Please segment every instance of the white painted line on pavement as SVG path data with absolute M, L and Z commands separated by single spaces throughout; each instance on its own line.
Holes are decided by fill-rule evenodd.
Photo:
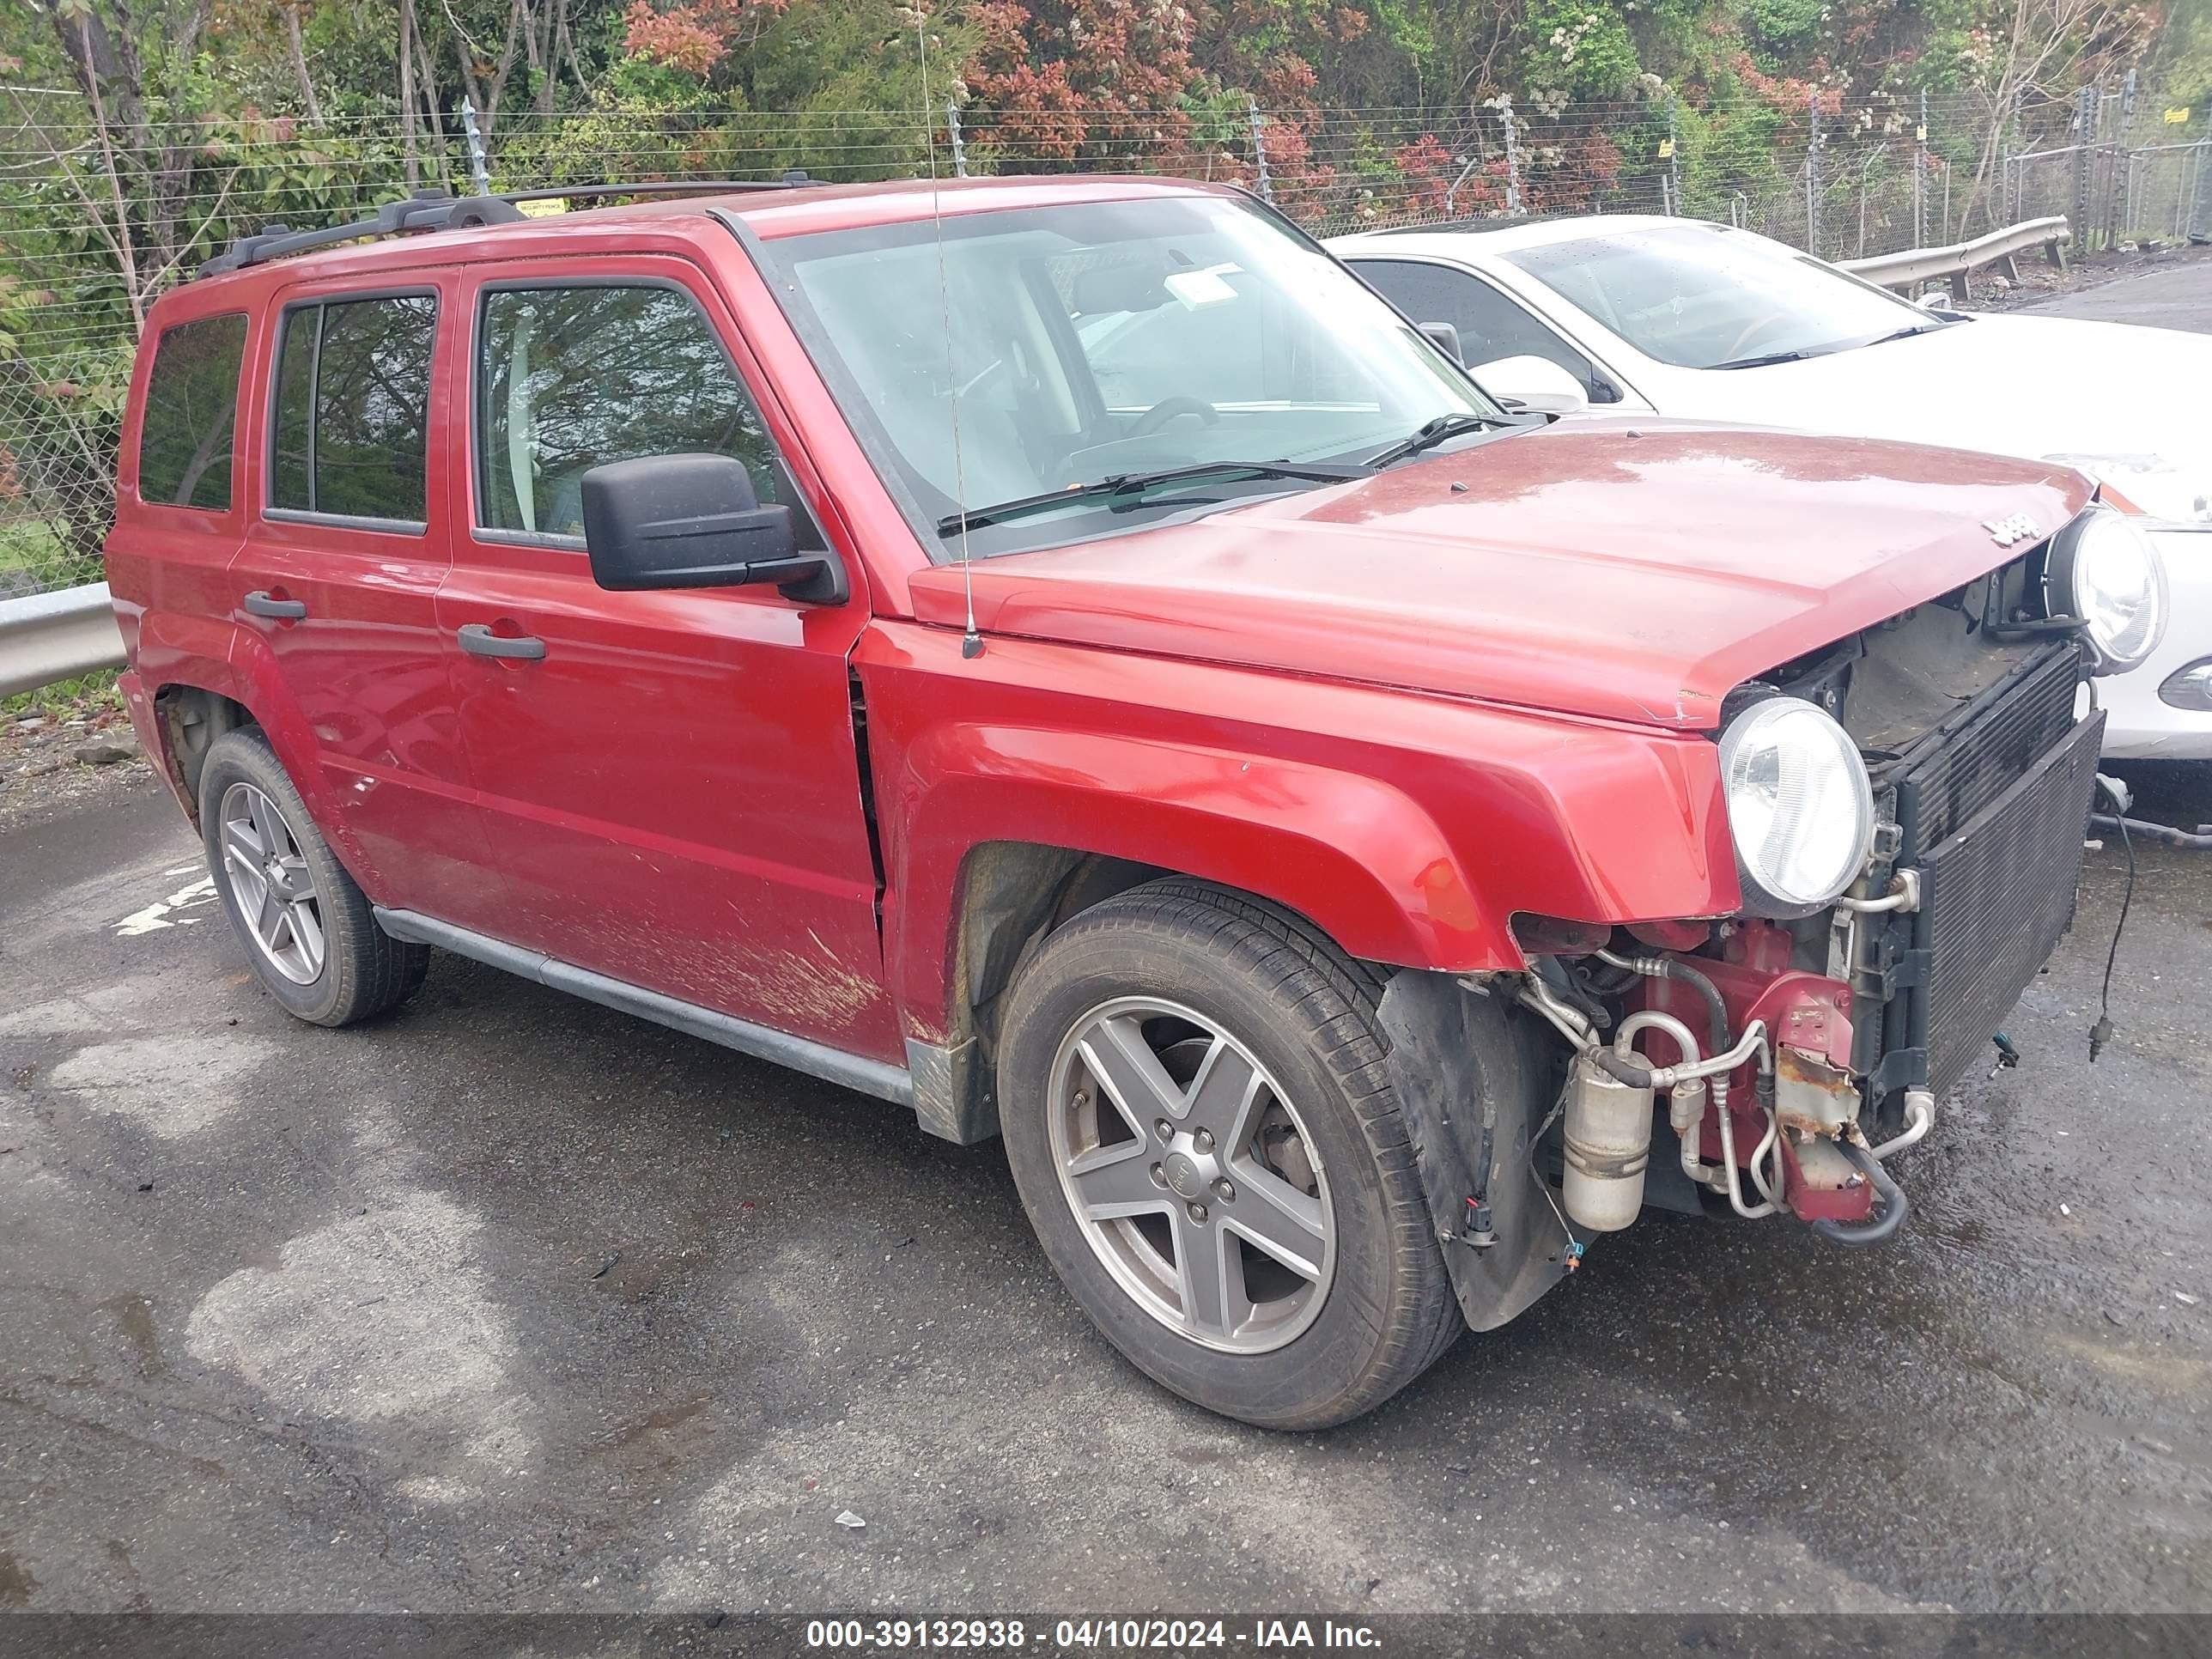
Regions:
M 213 877 L 205 877 L 123 918 L 113 926 L 117 937 L 135 937 L 173 926 L 191 925 L 203 918 L 193 915 L 173 915 L 178 911 L 211 904 L 216 897 Z M 165 872 L 173 876 L 182 871 Z

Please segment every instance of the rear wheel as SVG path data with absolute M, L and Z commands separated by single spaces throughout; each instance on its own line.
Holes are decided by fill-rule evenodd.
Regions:
M 307 811 L 303 800 L 259 730 L 249 726 L 226 733 L 210 748 L 200 777 L 200 815 L 209 863 L 218 892 L 264 987 L 289 1012 L 309 1023 L 337 1027 L 370 1018 L 401 1002 L 422 984 L 427 968 L 428 947 L 394 939 L 376 926 L 368 900 L 332 853 Z
M 1381 1402 L 1431 1364 L 1462 1329 L 1384 1063 L 1371 979 L 1316 930 L 1287 912 L 1200 884 L 1173 879 L 1105 900 L 1050 935 L 1022 971 L 1011 997 L 999 1071 L 1003 1133 L 1024 1206 L 1057 1272 L 1109 1339 L 1152 1377 L 1202 1406 L 1268 1427 L 1315 1428 L 1341 1421 Z

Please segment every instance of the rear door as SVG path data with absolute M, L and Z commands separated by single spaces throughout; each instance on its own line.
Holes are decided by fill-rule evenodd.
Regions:
M 377 901 L 471 923 L 495 919 L 500 906 L 489 884 L 439 633 L 434 598 L 451 563 L 447 477 L 453 445 L 437 441 L 451 414 L 439 406 L 438 378 L 465 348 L 452 312 L 459 283 L 451 270 L 427 270 L 387 289 L 311 282 L 279 291 L 256 361 L 263 409 L 258 502 L 230 571 L 230 600 L 309 732 L 337 837 L 362 866 L 354 872 Z
M 720 452 L 745 460 L 761 500 L 793 506 L 803 540 L 821 534 L 797 479 L 806 472 L 724 305 L 697 269 L 678 258 L 626 258 L 620 279 L 563 260 L 478 269 L 465 299 L 473 335 L 471 468 L 452 477 L 457 558 L 439 601 L 454 692 L 499 874 L 514 902 L 498 937 L 663 994 L 878 1059 L 900 1050 L 881 975 L 877 869 L 862 797 L 848 655 L 867 616 L 864 573 L 845 549 L 853 598 L 841 605 L 805 605 L 766 587 L 616 593 L 593 582 L 581 535 L 581 477 L 595 465 L 650 454 Z

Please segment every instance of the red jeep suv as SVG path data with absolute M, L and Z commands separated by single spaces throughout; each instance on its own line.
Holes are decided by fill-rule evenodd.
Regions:
M 336 231 L 250 237 L 155 307 L 131 392 L 109 561 L 136 726 L 201 832 L 222 900 L 270 994 L 304 1020 L 339 1026 L 405 1000 L 437 946 L 886 1099 L 955 1142 L 1000 1134 L 1030 1221 L 1072 1294 L 1138 1366 L 1194 1401 L 1261 1425 L 1310 1428 L 1373 1407 L 1474 1328 L 1511 1319 L 1646 1205 L 1800 1220 L 1842 1245 L 1887 1237 L 1908 1210 L 1883 1161 L 1920 1136 L 2069 922 L 2101 722 L 2090 690 L 2104 629 L 2161 603 L 2157 562 L 2130 522 L 2066 468 L 1907 447 L 1665 422 L 1551 422 L 1486 397 L 1437 331 L 1402 317 L 1285 221 L 1236 191 L 1151 179 L 1003 179 L 830 188 L 798 181 L 527 218 L 507 198 L 419 198 Z

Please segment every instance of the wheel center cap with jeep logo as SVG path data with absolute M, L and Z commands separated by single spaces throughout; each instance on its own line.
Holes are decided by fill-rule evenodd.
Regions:
M 1164 1161 L 1164 1172 L 1169 1187 L 1179 1196 L 1189 1200 L 1198 1200 L 1205 1194 L 1206 1180 L 1196 1162 L 1186 1153 L 1176 1152 L 1170 1154 Z

